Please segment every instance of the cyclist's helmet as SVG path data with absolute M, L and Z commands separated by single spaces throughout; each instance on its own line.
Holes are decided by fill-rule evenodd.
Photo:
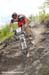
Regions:
M 17 15 L 17 13 L 13 13 L 12 16 L 13 19 L 16 19 Z

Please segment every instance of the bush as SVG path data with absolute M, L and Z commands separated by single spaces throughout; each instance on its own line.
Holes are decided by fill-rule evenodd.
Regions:
M 11 37 L 15 34 L 12 32 L 10 32 L 10 26 L 9 25 L 5 25 L 0 32 L 0 41 L 7 38 Z M 19 26 L 16 24 L 17 23 L 13 24 L 12 28 L 13 26 L 13 29 L 15 29 Z

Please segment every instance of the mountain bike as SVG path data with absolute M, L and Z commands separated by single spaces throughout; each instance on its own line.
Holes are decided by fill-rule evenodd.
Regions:
M 16 29 L 15 32 L 15 37 L 19 39 L 21 48 L 22 51 L 27 50 L 28 46 L 27 44 L 26 35 L 25 36 L 26 32 L 24 31 L 23 31 L 21 27 L 20 27 Z

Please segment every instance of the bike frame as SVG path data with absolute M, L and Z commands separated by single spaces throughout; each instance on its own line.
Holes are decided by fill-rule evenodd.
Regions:
M 16 32 L 20 40 L 21 50 L 22 48 L 22 50 L 27 48 L 27 44 L 25 36 L 25 35 L 24 31 L 23 33 L 21 27 L 20 27 L 16 29 Z

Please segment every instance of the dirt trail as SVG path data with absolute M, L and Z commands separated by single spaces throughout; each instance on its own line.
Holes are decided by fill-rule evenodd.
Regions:
M 33 25 L 33 23 L 30 24 L 32 25 L 31 28 L 33 37 L 34 37 L 32 41 L 31 39 L 31 43 L 33 44 L 29 44 L 30 46 L 28 50 L 28 52 L 25 59 L 25 57 L 23 57 L 22 50 L 21 51 L 19 41 L 11 41 L 11 43 L 6 47 L 4 47 L 6 48 L 1 50 L 0 48 L 0 75 L 48 75 L 49 73 L 49 28 L 45 28 L 44 25 L 36 24 Z

